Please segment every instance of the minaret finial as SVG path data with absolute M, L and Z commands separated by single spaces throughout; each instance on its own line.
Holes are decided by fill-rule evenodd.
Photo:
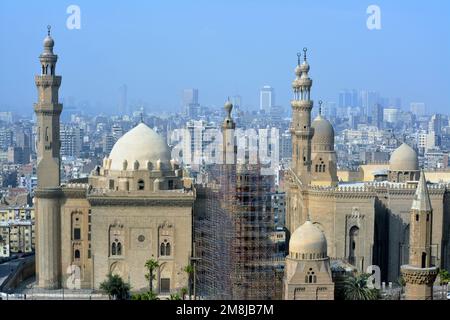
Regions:
M 309 50 L 305 47 L 303 48 L 304 56 L 304 60 L 306 63 L 307 59 L 307 50 Z
M 144 119 L 143 112 L 141 112 L 140 115 L 140 122 L 143 123 L 144 123 Z
M 323 102 L 321 99 L 319 102 L 319 114 L 321 117 L 322 113 L 322 106 Z
M 50 36 L 51 30 L 51 25 L 49 25 L 47 26 L 48 32 L 48 36 Z
M 298 65 L 302 64 L 301 63 L 301 52 L 299 52 L 297 53 L 298 61 Z

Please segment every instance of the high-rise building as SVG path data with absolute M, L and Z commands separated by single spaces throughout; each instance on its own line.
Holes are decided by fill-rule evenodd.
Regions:
M 191 118 L 195 118 L 199 115 L 200 111 L 200 107 L 198 97 L 198 89 L 193 88 L 191 89 L 184 89 L 183 92 L 183 100 L 182 98 L 183 107 L 184 111 L 187 116 Z
M 260 111 L 264 110 L 265 114 L 269 114 L 272 107 L 275 103 L 275 96 L 274 89 L 266 84 L 260 91 Z
M 390 107 L 392 108 L 385 108 L 383 111 L 383 120 L 388 123 L 396 123 L 398 120 L 400 113 L 399 109 L 394 108 Z
M 410 105 L 410 112 L 417 116 L 424 116 L 426 113 L 426 107 L 425 103 L 417 102 L 412 102 Z

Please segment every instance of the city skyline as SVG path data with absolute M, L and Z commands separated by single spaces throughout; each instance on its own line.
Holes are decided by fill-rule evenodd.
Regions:
M 286 109 L 292 96 L 290 89 L 292 65 L 296 62 L 296 53 L 306 45 L 311 53 L 311 62 L 316 67 L 311 70 L 313 80 L 320 79 L 312 99 L 337 102 L 338 92 L 344 88 L 354 88 L 378 91 L 388 97 L 401 97 L 406 110 L 410 102 L 424 102 L 431 113 L 443 112 L 450 99 L 448 91 L 450 65 L 445 58 L 450 52 L 450 46 L 439 39 L 448 38 L 446 4 L 429 3 L 395 4 L 380 1 L 382 30 L 369 30 L 366 25 L 368 4 L 352 1 L 336 4 L 329 2 L 319 5 L 288 1 L 281 7 L 266 2 L 222 3 L 209 4 L 202 2 L 188 4 L 174 1 L 167 4 L 125 6 L 121 4 L 110 5 L 80 1 L 76 4 L 81 8 L 81 30 L 69 30 L 66 26 L 68 1 L 47 7 L 46 15 L 35 15 L 44 4 L 24 4 L 5 2 L 0 3 L 0 33 L 3 39 L 1 67 L 8 76 L 0 79 L 1 110 L 29 114 L 35 93 L 27 83 L 40 71 L 30 63 L 39 53 L 30 43 L 43 36 L 47 24 L 52 25 L 52 33 L 57 39 L 55 50 L 62 57 L 56 73 L 65 75 L 61 88 L 61 98 L 75 97 L 77 101 L 88 101 L 97 113 L 118 109 L 120 87 L 126 83 L 128 90 L 128 102 L 145 101 L 151 111 L 181 112 L 183 88 L 198 88 L 201 93 L 200 104 L 219 107 L 227 96 L 242 95 L 245 107 L 259 108 L 259 89 L 268 83 L 277 91 L 277 102 Z M 12 94 L 20 87 L 22 95 Z M 24 17 L 19 21 L 12 18 L 18 15 Z M 277 23 L 268 24 L 271 18 Z

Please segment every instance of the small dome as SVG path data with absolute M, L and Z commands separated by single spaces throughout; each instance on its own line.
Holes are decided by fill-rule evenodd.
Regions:
M 308 62 L 306 61 L 305 61 L 301 64 L 300 69 L 300 71 L 303 73 L 308 73 L 310 70 L 310 66 Z
M 54 41 L 51 36 L 47 36 L 44 40 L 43 44 L 45 48 L 53 48 L 54 46 Z
M 307 254 L 306 258 L 311 260 L 309 254 L 314 254 L 315 259 L 316 257 L 325 258 L 327 255 L 327 243 L 326 238 L 323 232 L 308 219 L 304 224 L 297 228 L 291 237 L 289 244 L 289 249 L 290 253 Z
M 412 149 L 408 144 L 404 143 L 399 147 L 391 154 L 390 161 L 390 171 L 418 171 L 419 169 L 418 158 L 417 154 L 414 149 Z
M 299 65 L 297 65 L 295 69 L 295 73 L 299 78 L 302 72 L 301 66 Z
M 335 146 L 334 145 L 334 140 L 335 136 L 334 129 L 331 123 L 326 119 L 320 115 L 318 115 L 315 119 L 312 124 L 312 128 L 314 128 L 314 134 L 312 139 L 312 143 L 315 144 L 327 144 Z
M 134 164 L 138 163 L 143 170 L 147 169 L 144 164 L 148 165 L 148 161 L 156 164 L 160 160 L 165 163 L 170 162 L 170 149 L 162 137 L 153 130 L 143 123 L 141 123 L 129 131 L 118 140 L 113 147 L 109 157 L 111 161 L 111 166 L 110 170 L 124 170 L 124 161 L 127 161 L 127 170 L 134 170 Z

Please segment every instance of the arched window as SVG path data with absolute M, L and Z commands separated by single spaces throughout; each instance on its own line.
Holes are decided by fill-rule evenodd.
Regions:
M 317 276 L 315 275 L 313 275 L 313 283 L 316 283 L 317 281 Z
M 138 182 L 138 190 L 144 190 L 145 188 L 145 184 L 143 180 L 141 178 Z
M 422 254 L 422 268 L 426 268 L 426 261 L 427 255 L 424 251 Z
M 45 134 L 45 140 L 46 142 L 49 140 L 49 136 L 48 133 L 49 129 L 50 128 L 46 127 Z
M 171 255 L 171 248 L 170 243 L 167 243 L 166 246 L 166 255 L 169 256 Z
M 416 221 L 419 221 L 419 216 L 420 215 L 416 214 Z
M 356 261 L 357 244 L 358 242 L 359 229 L 357 226 L 353 226 L 350 230 L 349 235 L 349 259 L 348 259 L 351 264 L 355 265 Z
M 311 275 L 309 275 L 309 277 L 308 281 L 309 279 L 308 283 L 312 283 L 313 281 L 313 276 Z
M 111 255 L 116 255 L 116 243 L 112 243 L 111 250 Z
M 80 252 L 77 248 L 77 251 L 76 249 L 74 253 L 74 257 L 76 260 L 80 259 Z
M 166 250 L 165 250 L 166 248 L 164 243 L 161 243 L 160 248 L 160 254 L 161 256 L 165 256 Z
M 323 172 L 327 171 L 326 170 L 326 165 L 323 165 Z
M 122 246 L 120 242 L 118 242 L 117 245 L 117 255 L 120 255 L 118 256 L 122 255 Z
M 315 171 L 318 172 L 319 172 L 319 165 L 316 164 L 315 167 Z

